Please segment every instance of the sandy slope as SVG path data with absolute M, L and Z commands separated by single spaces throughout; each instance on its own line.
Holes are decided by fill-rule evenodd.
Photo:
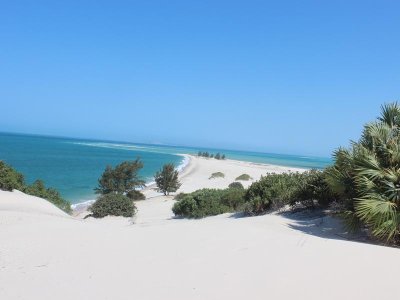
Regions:
M 301 172 L 305 169 L 278 166 L 252 163 L 233 160 L 220 160 L 201 158 L 189 155 L 184 155 L 189 159 L 189 163 L 180 175 L 180 180 L 182 185 L 178 192 L 191 192 L 203 188 L 227 188 L 230 183 L 234 182 L 237 177 L 243 174 L 251 175 L 252 179 L 248 181 L 240 181 L 246 188 L 253 182 L 259 180 L 261 176 L 270 173 L 295 172 Z M 174 202 L 170 200 L 174 197 L 163 197 L 155 190 L 155 186 L 150 186 L 143 191 L 148 199 L 144 202 L 137 203 L 138 209 L 138 213 L 135 219 L 135 223 L 145 223 L 168 219 L 174 217 L 171 208 Z M 211 174 L 221 172 L 225 174 L 225 178 L 218 178 L 210 179 Z
M 170 210 L 173 200 L 158 196 L 150 188 L 146 192 L 152 199 L 138 203 L 139 212 L 135 224 L 131 224 L 131 220 L 122 218 L 89 219 L 85 220 L 69 217 L 44 200 L 16 192 L 0 192 L 0 299 L 142 299 L 216 299 L 395 299 L 399 298 L 397 273 L 400 267 L 400 250 L 342 240 L 339 239 L 341 231 L 334 220 L 330 218 L 317 219 L 310 221 L 289 219 L 275 215 L 247 218 L 237 218 L 227 215 L 212 217 L 201 220 L 187 220 L 173 219 Z M 203 159 L 195 159 L 182 175 L 183 191 L 189 191 L 204 186 L 225 186 L 242 173 L 248 173 L 254 177 L 263 174 L 268 167 L 234 162 L 215 162 Z M 231 177 L 218 181 L 208 181 L 210 170 L 229 172 Z

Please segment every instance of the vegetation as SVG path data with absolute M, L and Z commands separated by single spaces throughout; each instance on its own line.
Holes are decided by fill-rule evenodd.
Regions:
M 26 186 L 23 190 L 24 193 L 42 198 L 47 200 L 55 205 L 64 211 L 68 213 L 72 212 L 71 206 L 69 202 L 63 199 L 58 191 L 52 188 L 46 188 L 44 182 L 40 180 L 36 180 L 32 185 L 28 186 Z
M 67 213 L 71 213 L 72 210 L 69 202 L 63 199 L 57 190 L 50 188 L 46 188 L 44 183 L 40 180 L 36 180 L 32 185 L 26 185 L 24 180 L 24 176 L 8 165 L 2 161 L 0 161 L 0 190 L 11 191 L 15 189 L 23 192 L 27 194 L 39 197 L 47 200 Z
M 331 189 L 339 196 L 339 200 L 343 207 L 343 213 L 349 226 L 354 229 L 361 226 L 366 226 L 375 237 L 389 241 L 399 242 L 400 228 L 400 107 L 398 103 L 393 103 L 382 106 L 381 116 L 376 121 L 366 124 L 359 142 L 353 142 L 350 149 L 339 149 L 334 153 L 335 164 L 327 170 L 327 181 Z
M 209 178 L 210 179 L 220 178 L 224 178 L 225 176 L 225 174 L 221 172 L 215 172 L 214 174 L 213 172 Z
M 289 203 L 294 195 L 297 185 L 300 180 L 302 175 L 298 173 L 286 173 L 284 174 L 267 174 L 267 176 L 263 177 L 258 181 L 253 183 L 246 192 L 245 197 L 246 204 L 245 207 L 245 211 L 250 214 L 260 214 L 266 212 L 272 208 L 277 209 L 282 207 Z
M 23 189 L 25 185 L 24 180 L 24 176 L 20 173 L 19 173 L 14 169 L 13 168 L 2 161 L 0 161 L 0 189 L 3 190 L 7 191 L 11 191 L 14 189 L 21 190 Z
M 145 200 L 145 195 L 136 189 L 145 187 L 145 181 L 139 177 L 138 172 L 143 168 L 143 164 L 138 158 L 134 161 L 125 161 L 115 167 L 107 166 L 105 170 L 98 181 L 98 187 L 95 189 L 96 193 L 101 194 L 93 205 L 88 209 L 92 212 L 92 216 L 96 218 L 101 218 L 107 215 L 130 217 L 136 213 L 136 208 L 133 202 L 135 200 Z
M 137 190 L 132 190 L 130 191 L 125 195 L 132 200 L 137 201 L 141 200 L 145 200 L 146 199 L 145 195 L 141 192 Z
M 335 196 L 331 191 L 325 181 L 325 176 L 324 172 L 314 170 L 301 173 L 269 174 L 251 185 L 247 191 L 245 197 L 246 202 L 245 211 L 250 214 L 260 214 L 272 209 L 279 209 L 287 205 L 293 206 L 298 205 L 307 208 L 319 206 L 320 207 L 325 207 L 331 202 L 335 200 Z
M 239 181 L 248 181 L 252 179 L 250 175 L 246 174 L 243 174 L 239 176 L 234 180 Z
M 174 198 L 174 200 L 179 201 L 183 199 L 184 199 L 184 197 L 188 194 L 186 193 L 181 193 L 177 194 Z
M 212 158 L 214 158 L 218 160 L 222 160 L 226 159 L 226 158 L 225 154 L 222 154 L 218 152 L 219 153 L 214 154 L 207 152 L 203 152 L 199 151 L 198 154 L 199 157 Z
M 244 185 L 243 187 L 242 183 L 238 182 L 231 182 L 233 183 L 229 184 L 229 188 L 235 188 L 244 189 Z
M 233 212 L 239 209 L 239 208 L 243 203 L 244 190 L 240 189 L 228 189 L 224 190 L 212 189 L 202 189 L 189 194 L 185 194 L 180 201 L 175 203 L 172 209 L 175 215 L 188 218 L 203 218 L 203 217 L 216 215 L 228 212 Z
M 307 208 L 322 207 L 326 206 L 335 199 L 324 179 L 324 172 L 314 170 L 302 173 L 269 174 L 253 184 L 246 190 L 240 182 L 235 182 L 229 185 L 229 188 L 224 190 L 217 190 L 203 189 L 190 194 L 183 194 L 179 196 L 179 201 L 174 206 L 173 211 L 176 215 L 191 218 L 199 218 L 229 212 L 245 212 L 246 214 L 253 215 L 261 214 L 273 209 L 278 209 L 287 205 Z
M 131 217 L 136 213 L 136 208 L 132 200 L 126 196 L 121 194 L 112 193 L 108 193 L 110 194 L 101 195 L 96 201 L 89 209 L 92 213 L 92 216 L 96 218 L 102 218 L 108 215 L 115 216 Z
M 193 217 L 200 217 L 235 210 L 242 210 L 250 214 L 257 214 L 264 213 L 272 209 L 278 209 L 286 205 L 307 208 L 326 207 L 334 202 L 350 227 L 354 229 L 361 228 L 367 228 L 374 237 L 393 243 L 400 243 L 400 106 L 397 102 L 382 106 L 381 116 L 373 122 L 366 124 L 361 137 L 358 142 L 353 142 L 349 149 L 339 148 L 334 154 L 334 165 L 323 171 L 309 171 L 304 173 L 274 174 L 269 174 L 253 184 L 246 190 L 238 188 L 237 183 L 231 184 L 229 190 L 244 191 L 242 201 L 237 193 L 235 197 L 227 196 L 226 190 L 201 190 L 185 196 L 174 208 L 174 212 L 178 215 Z M 250 179 L 244 174 L 235 180 L 246 180 Z M 222 173 L 214 173 L 211 178 L 220 177 Z
M 127 194 L 137 189 L 145 186 L 145 181 L 139 177 L 138 172 L 143 168 L 143 164 L 139 158 L 134 161 L 125 161 L 113 168 L 111 166 L 107 166 L 104 172 L 98 181 L 98 187 L 94 189 L 96 193 L 104 195 L 110 193 Z
M 158 192 L 162 192 L 164 195 L 168 195 L 172 192 L 176 192 L 179 188 L 181 185 L 178 178 L 179 173 L 175 168 L 173 164 L 165 164 L 162 169 L 155 174 L 155 180 L 157 187 Z

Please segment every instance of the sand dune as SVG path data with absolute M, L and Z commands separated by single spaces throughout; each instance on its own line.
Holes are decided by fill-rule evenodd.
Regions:
M 149 187 L 145 192 L 150 199 L 137 204 L 139 211 L 134 225 L 130 219 L 110 217 L 101 220 L 76 218 L 68 216 L 44 200 L 17 192 L 0 192 L 0 299 L 142 299 L 216 299 L 396 299 L 398 295 L 397 271 L 400 266 L 400 250 L 341 239 L 343 232 L 338 221 L 328 217 L 309 220 L 290 219 L 275 214 L 249 218 L 236 218 L 229 214 L 197 220 L 173 219 L 171 208 L 173 199 L 161 196 Z M 182 174 L 182 191 L 188 192 L 201 187 L 225 187 L 242 173 L 247 173 L 255 179 L 274 167 L 278 173 L 285 168 L 230 161 L 220 161 L 192 158 L 191 163 Z M 226 173 L 226 178 L 209 180 L 210 173 L 218 171 Z

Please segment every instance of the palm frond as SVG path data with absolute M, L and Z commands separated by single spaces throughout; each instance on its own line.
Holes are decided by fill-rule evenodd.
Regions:
M 388 239 L 392 238 L 399 230 L 399 214 L 397 210 L 397 205 L 394 203 L 377 194 L 368 194 L 362 198 L 356 199 L 355 210 L 355 215 L 363 221 L 369 226 L 370 226 L 374 235 L 380 238 L 386 237 Z
M 381 116 L 377 119 L 393 128 L 394 127 L 398 127 L 400 124 L 400 107 L 398 103 L 396 102 L 392 102 L 394 103 L 385 104 L 381 106 Z

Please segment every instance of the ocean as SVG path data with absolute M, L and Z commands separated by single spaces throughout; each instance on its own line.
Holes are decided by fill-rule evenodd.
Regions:
M 332 162 L 329 158 L 276 154 L 218 149 L 187 147 L 181 147 L 120 142 L 91 140 L 6 133 L 0 133 L 0 159 L 11 165 L 25 176 L 27 183 L 31 183 L 36 179 L 42 179 L 47 186 L 56 188 L 62 196 L 73 204 L 84 202 L 96 198 L 93 190 L 97 185 L 97 181 L 107 165 L 115 165 L 127 160 L 133 160 L 138 157 L 144 162 L 144 167 L 139 174 L 148 182 L 151 182 L 156 171 L 160 169 L 164 163 L 174 163 L 177 168 L 181 168 L 187 163 L 184 157 L 178 154 L 196 154 L 200 151 L 207 151 L 211 153 L 219 152 L 225 154 L 227 158 L 252 162 L 306 168 L 322 169 Z

